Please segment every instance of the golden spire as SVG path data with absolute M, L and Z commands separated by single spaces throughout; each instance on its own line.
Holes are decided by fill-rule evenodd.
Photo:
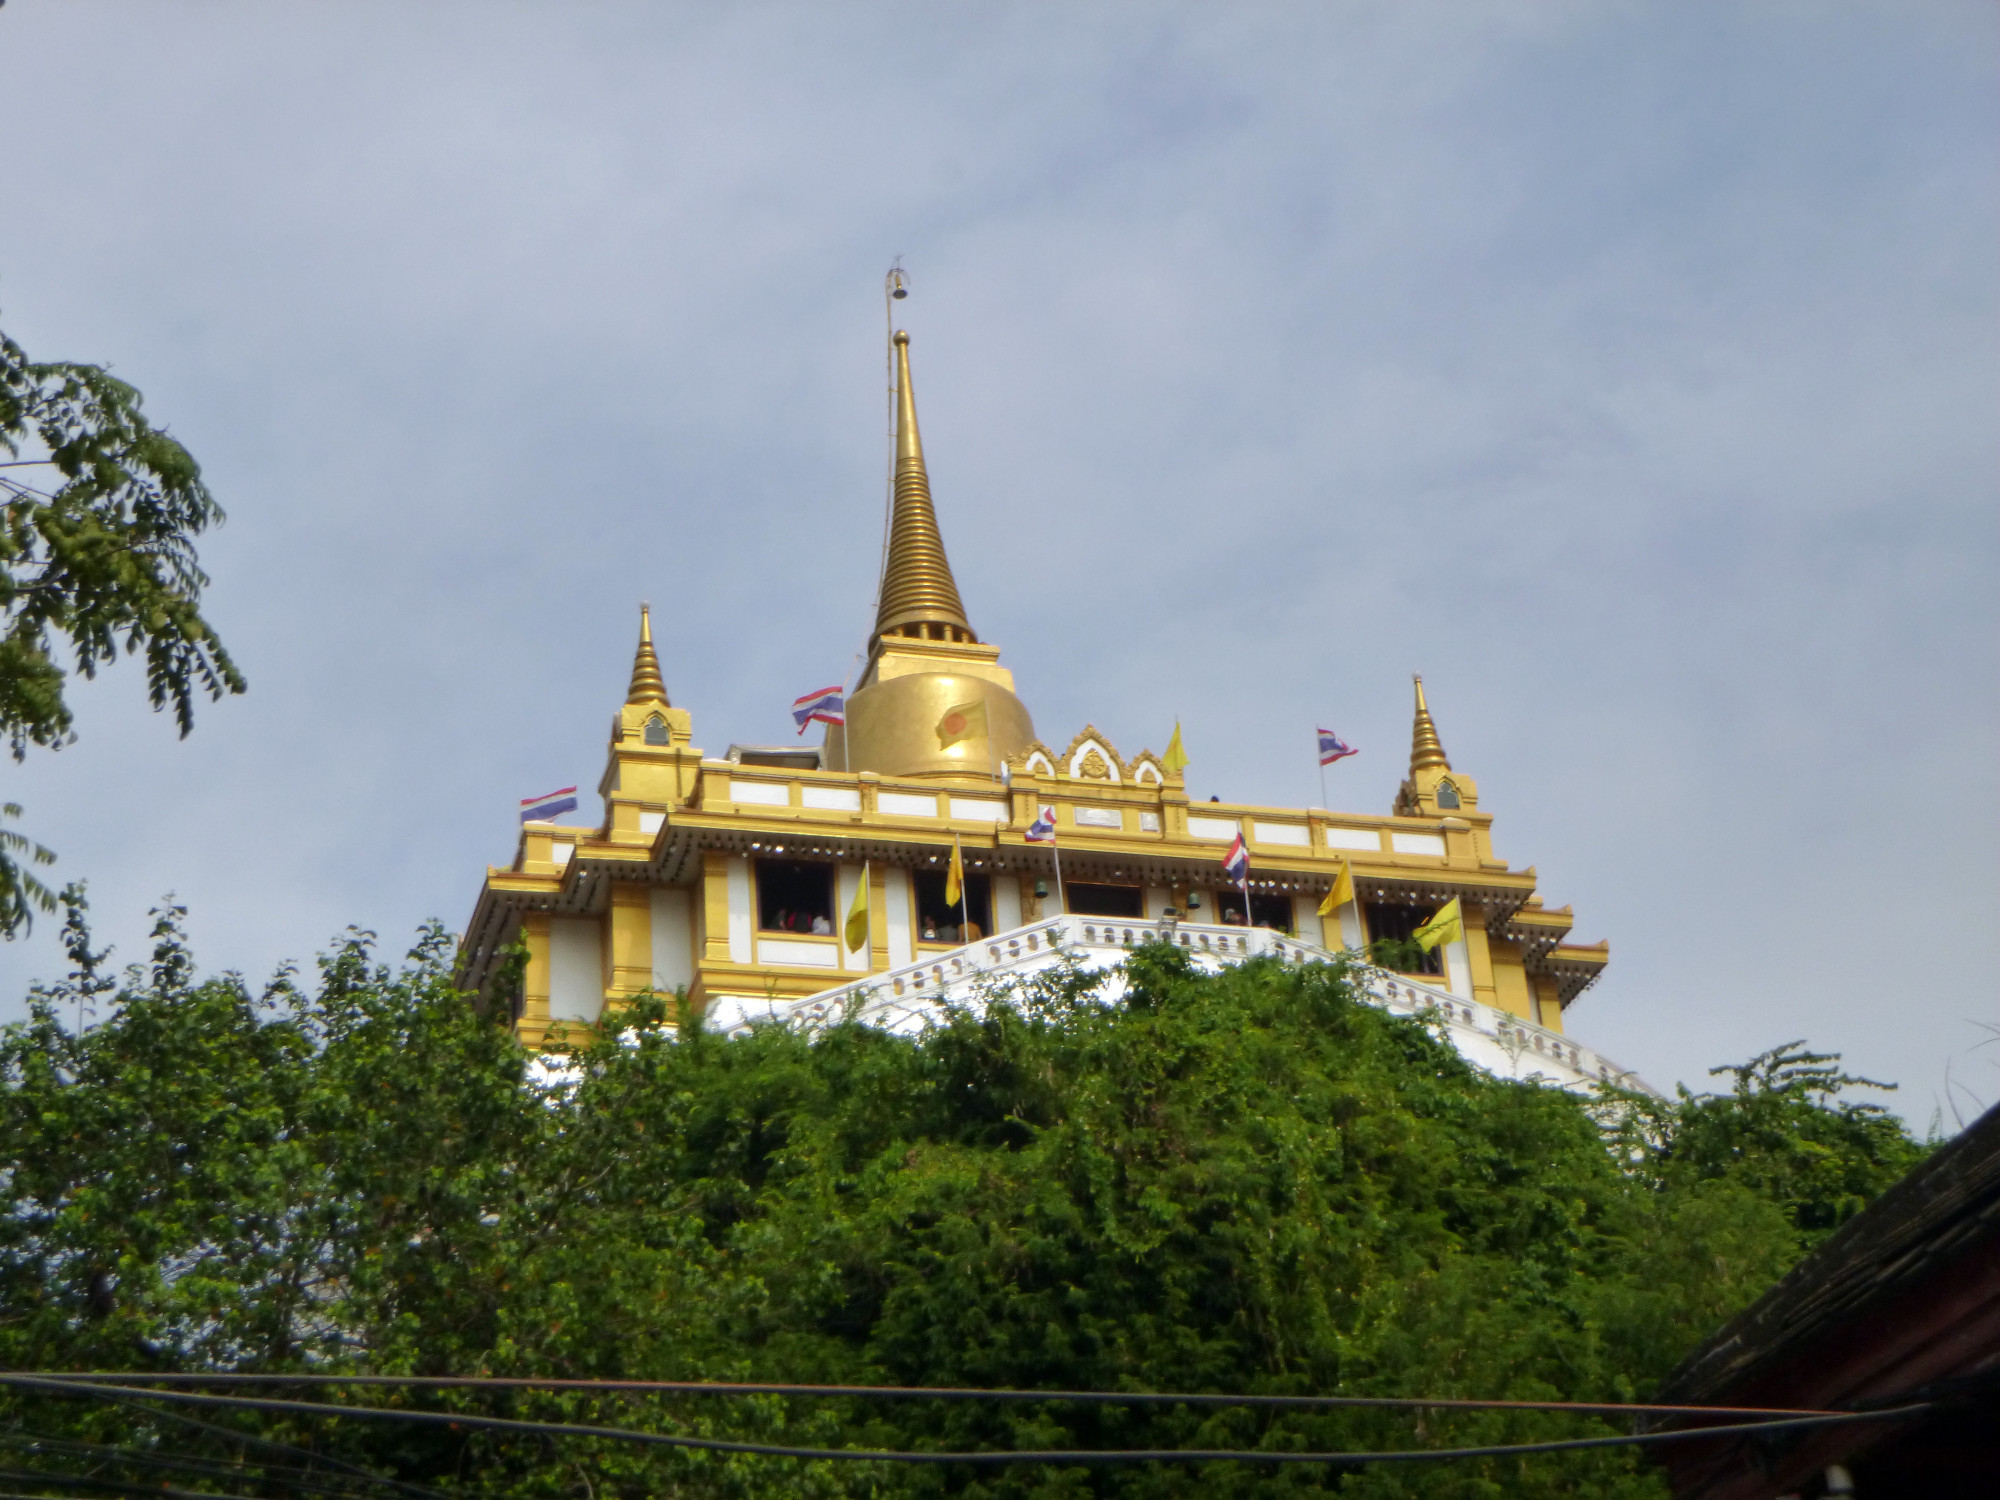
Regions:
M 640 640 L 635 656 L 634 665 L 626 703 L 634 705 L 656 702 L 671 706 L 651 637 L 649 605 L 642 604 Z
M 1421 676 L 1415 675 L 1415 716 L 1410 767 L 1412 774 L 1423 768 L 1436 767 L 1450 770 L 1450 764 L 1443 749 L 1427 706 Z
M 967 621 L 939 532 L 928 484 L 910 379 L 907 331 L 894 334 L 897 363 L 897 440 L 890 533 L 881 584 L 876 631 L 881 636 L 909 626 L 939 625 L 942 639 L 976 640 Z M 933 634 L 920 629 L 909 634 Z

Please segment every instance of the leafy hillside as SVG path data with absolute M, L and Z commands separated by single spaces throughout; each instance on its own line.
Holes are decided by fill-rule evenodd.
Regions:
M 377 966 L 359 934 L 324 960 L 313 983 L 199 979 L 168 913 L 152 964 L 113 982 L 72 917 L 73 976 L 37 995 L 35 1019 L 0 1040 L 0 1147 L 9 1163 L 0 1222 L 0 1363 L 18 1369 L 300 1370 L 1586 1400 L 1639 1399 L 1690 1348 L 1922 1154 L 1891 1116 L 1837 1097 L 1846 1078 L 1796 1049 L 1749 1065 L 1723 1095 L 1608 1108 L 1476 1073 L 1422 1026 L 1358 1002 L 1343 970 L 1258 964 L 1203 977 L 1170 947 L 1140 952 L 1125 1002 L 1105 1008 L 1057 978 L 915 1041 L 848 1026 L 813 1041 L 772 1029 L 740 1041 L 673 1031 L 649 1003 L 580 1054 L 570 1083 L 553 1088 L 451 988 L 449 939 L 433 930 L 402 967 Z M 16 1392 L 8 1397 L 0 1469 L 65 1468 L 224 1493 L 291 1494 L 304 1449 L 439 1490 L 528 1496 L 753 1495 L 1661 1495 L 1657 1479 L 1626 1449 L 1329 1473 L 1317 1466 L 917 1468 L 720 1455 L 224 1410 L 170 1416 Z M 1089 1407 L 1076 1404 L 464 1393 L 411 1404 L 821 1446 L 1337 1449 L 1504 1443 L 1616 1430 L 1574 1415 Z M 25 1449 L 24 1432 L 150 1451 L 150 1459 Z M 230 1464 L 199 1482 L 161 1469 L 161 1454 Z M 80 1005 L 103 1012 L 80 1041 L 66 1025 Z M 314 1482 L 362 1494 L 322 1464 Z

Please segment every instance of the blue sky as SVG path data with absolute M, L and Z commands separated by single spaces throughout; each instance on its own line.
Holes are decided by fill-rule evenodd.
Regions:
M 2000 16 L 1984 5 L 1060 6 L 276 5 L 17 0 L 0 11 L 0 85 L 15 120 L 0 218 L 0 324 L 38 356 L 109 362 L 198 455 L 231 520 L 205 547 L 213 617 L 253 683 L 177 743 L 129 663 L 78 689 L 80 742 L 6 773 L 29 827 L 90 883 L 101 932 L 138 958 L 150 902 L 176 893 L 206 965 L 260 975 L 357 923 L 399 945 L 424 916 L 463 921 L 485 864 L 510 858 L 514 800 L 598 773 L 642 598 L 654 603 L 667 682 L 707 748 L 783 738 L 790 698 L 845 671 L 871 617 L 884 477 L 881 273 L 900 254 L 933 489 L 966 605 L 1052 743 L 1093 722 L 1129 755 L 1183 722 L 1197 795 L 1317 803 L 1310 730 L 1325 721 L 1364 751 L 1333 771 L 1335 807 L 1385 811 L 1408 756 L 1408 674 L 1421 669 L 1453 764 L 1478 778 L 1498 847 L 1615 952 L 1610 974 L 1569 1012 L 1575 1034 L 1663 1085 L 1799 1036 L 1905 1088 L 1894 1102 L 1920 1125 L 2000 1100 L 2000 888 L 2000 630 L 1996 629 Z M 0 953 L 0 1007 L 61 962 L 48 925 Z

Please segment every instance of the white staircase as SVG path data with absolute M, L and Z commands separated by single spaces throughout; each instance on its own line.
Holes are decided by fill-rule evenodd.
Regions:
M 775 1001 L 751 996 L 718 996 L 708 1005 L 704 1026 L 736 1035 L 759 1023 L 777 1023 L 812 1031 L 846 1018 L 906 1035 L 923 1030 L 948 1008 L 980 1006 L 1014 982 L 1068 961 L 1104 975 L 1094 993 L 1108 1003 L 1124 992 L 1123 963 L 1130 949 L 1150 941 L 1172 942 L 1209 970 L 1271 953 L 1287 963 L 1333 960 L 1336 954 L 1270 929 L 1066 915 L 1048 918 L 881 973 L 872 974 L 795 1001 Z M 1498 1077 L 1545 1082 L 1581 1092 L 1605 1082 L 1650 1091 L 1637 1077 L 1584 1046 L 1514 1015 L 1398 974 L 1364 967 L 1361 978 L 1364 997 L 1390 1011 L 1427 1018 L 1473 1064 Z

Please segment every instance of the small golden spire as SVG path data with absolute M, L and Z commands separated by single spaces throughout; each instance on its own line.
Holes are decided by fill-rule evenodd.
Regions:
M 651 637 L 649 605 L 642 604 L 640 640 L 638 645 L 626 703 L 633 705 L 657 702 L 671 707 Z
M 1415 675 L 1415 716 L 1410 767 L 1412 774 L 1422 768 L 1437 767 L 1450 770 L 1450 764 L 1444 752 L 1426 702 L 1421 676 Z
M 897 331 L 894 336 L 897 362 L 897 441 L 890 534 L 881 584 L 876 630 L 878 637 L 914 625 L 944 626 L 945 639 L 976 639 L 967 620 L 945 552 L 928 485 L 911 384 L 907 332 Z

